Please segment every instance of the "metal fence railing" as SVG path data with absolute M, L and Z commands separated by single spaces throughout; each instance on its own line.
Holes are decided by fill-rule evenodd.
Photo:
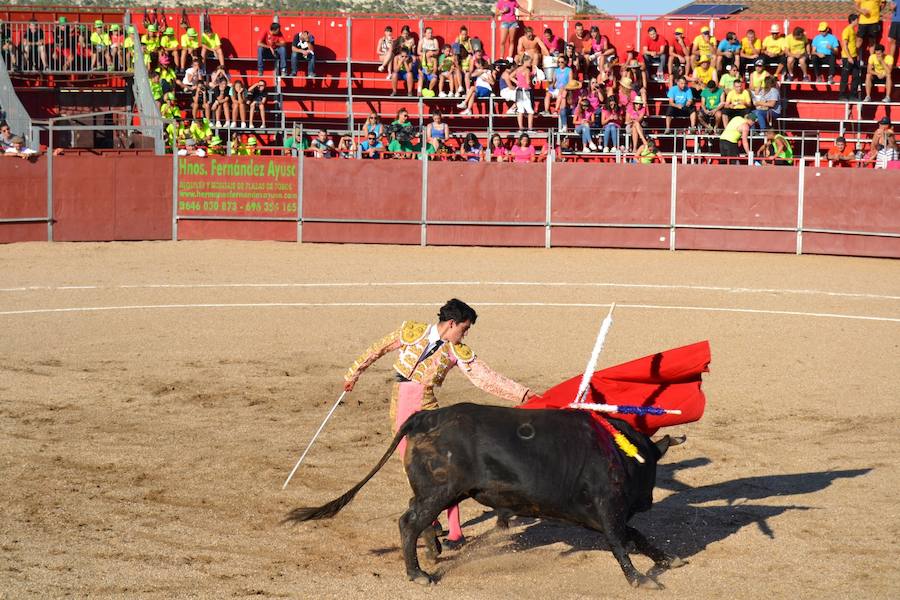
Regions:
M 91 23 L 70 23 L 62 16 L 59 22 L 53 23 L 31 21 L 27 22 L 0 23 L 0 40 L 4 41 L 0 54 L 12 72 L 80 73 L 105 72 L 125 73 L 131 71 L 133 48 L 126 44 L 127 28 L 126 23 L 106 23 L 102 21 Z
M 18 97 L 10 78 L 4 58 L 0 55 L 0 112 L 2 112 L 2 120 L 6 120 L 13 134 L 24 136 L 26 142 L 26 146 L 34 150 L 38 149 L 38 137 L 33 130 L 32 119 Z
M 133 42 L 134 55 L 132 87 L 135 103 L 140 121 L 140 131 L 145 136 L 153 139 L 155 152 L 162 155 L 165 151 L 164 126 L 159 107 L 152 94 L 149 76 L 144 58 L 143 49 L 137 31 L 133 31 L 128 34 Z M 130 24 L 130 14 L 126 13 L 125 18 L 126 24 Z

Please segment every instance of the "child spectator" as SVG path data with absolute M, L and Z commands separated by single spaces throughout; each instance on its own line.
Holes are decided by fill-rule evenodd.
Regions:
M 377 69 L 380 72 L 387 70 L 388 79 L 392 73 L 393 61 L 395 50 L 396 42 L 393 37 L 393 29 L 390 25 L 384 28 L 384 34 L 376 43 L 376 54 L 381 62 Z
M 701 125 L 711 131 L 716 130 L 722 125 L 722 110 L 725 106 L 724 95 L 724 90 L 718 87 L 715 81 L 710 81 L 701 94 L 701 105 L 698 113 L 698 117 Z
M 393 69 L 391 75 L 391 82 L 392 90 L 390 95 L 394 97 L 397 93 L 397 84 L 400 79 L 406 82 L 407 95 L 412 95 L 413 86 L 414 80 L 418 80 L 418 73 L 417 64 L 412 57 L 409 48 L 402 46 L 398 55 L 394 57 Z
M 203 79 L 203 75 L 201 71 L 200 63 L 199 59 L 194 58 L 190 67 L 185 70 L 184 76 L 181 82 L 181 88 L 186 91 L 191 92 L 195 91 L 196 86 L 201 83 Z
M 416 44 L 416 39 L 412 34 L 409 26 L 407 25 L 402 26 L 400 35 L 397 41 L 397 48 L 405 48 L 409 51 L 410 55 L 415 56 Z
M 861 72 L 861 64 L 858 47 L 858 40 L 855 28 L 860 16 L 856 14 L 849 14 L 848 19 L 848 25 L 842 30 L 841 39 L 842 62 L 841 67 L 841 78 L 839 96 L 839 100 L 859 99 Z
M 436 57 L 439 50 L 439 45 L 438 41 L 434 36 L 432 27 L 426 27 L 423 32 L 422 38 L 419 41 L 416 48 L 416 55 L 420 62 L 424 63 L 427 53 L 432 52 Z
M 5 122 L 0 123 L 0 151 L 4 151 L 12 145 L 13 136 L 10 129 L 9 125 Z
M 159 47 L 160 59 L 164 53 L 173 63 L 177 62 L 178 54 L 178 41 L 173 27 L 167 27 L 160 38 Z
M 296 77 L 298 70 L 298 61 L 302 60 L 307 63 L 307 69 L 306 76 L 309 81 L 315 79 L 315 56 L 314 37 L 307 31 L 302 31 L 294 36 L 291 48 L 291 77 Z
M 438 78 L 438 63 L 436 51 L 432 50 L 426 50 L 421 64 L 419 81 L 418 82 L 418 95 L 426 97 L 434 97 Z
M 498 133 L 494 133 L 491 137 L 486 158 L 487 161 L 500 162 L 504 162 L 508 160 L 509 153 L 501 137 Z
M 359 147 L 361 159 L 380 159 L 384 148 L 383 144 L 379 137 L 373 131 L 366 134 L 366 139 L 361 142 Z
M 212 91 L 210 105 L 210 109 L 217 129 L 223 127 L 230 127 L 231 123 L 230 118 L 232 114 L 231 99 L 231 90 L 227 83 L 223 80 L 219 80 L 219 84 Z
M 161 51 L 158 58 L 159 62 L 156 70 L 159 75 L 160 83 L 163 89 L 164 93 L 172 92 L 176 91 L 178 81 L 175 71 L 171 66 L 169 55 Z
M 532 87 L 533 71 L 532 60 L 530 55 L 525 54 L 522 59 L 522 64 L 515 70 L 513 78 L 516 85 L 516 96 L 517 122 L 520 132 L 523 128 L 523 115 L 528 114 L 528 130 L 533 130 L 534 108 L 531 91 Z
M 568 66 L 573 70 L 573 79 L 583 80 L 585 78 L 587 69 L 587 63 L 583 55 L 576 51 L 576 47 L 572 44 L 566 44 L 564 51 L 564 55 L 568 60 Z
M 852 145 L 848 144 L 843 136 L 840 136 L 835 139 L 834 146 L 826 153 L 826 158 L 829 162 L 830 166 L 840 168 L 845 168 L 854 166 L 855 159 L 855 150 Z
M 781 75 L 786 66 L 787 41 L 781 33 L 779 25 L 773 23 L 770 28 L 770 35 L 763 40 L 762 45 L 761 55 L 767 66 L 777 65 L 775 75 L 776 79 Z
M 195 89 L 192 101 L 192 113 L 195 117 L 201 115 L 207 119 L 212 118 L 209 98 L 211 95 L 205 83 L 202 80 L 195 88 Z
M 460 150 L 460 154 L 463 159 L 468 162 L 479 162 L 484 160 L 484 149 L 478 140 L 477 136 L 473 133 L 468 133 Z
M 72 65 L 75 54 L 75 36 L 68 23 L 66 17 L 62 16 L 58 18 L 58 24 L 54 27 L 53 34 L 53 46 L 51 58 L 52 66 L 52 70 L 64 71 L 68 71 L 72 70 Z
M 807 66 L 809 51 L 809 41 L 802 27 L 794 27 L 792 34 L 787 40 L 787 69 L 785 77 L 785 81 L 792 81 L 794 66 L 799 63 L 803 78 L 803 81 L 810 81 Z
M 605 104 L 601 110 L 601 117 L 603 152 L 611 152 L 619 147 L 619 131 L 623 121 L 622 111 L 615 96 L 611 96 L 606 99 Z
M 177 105 L 176 100 L 176 96 L 174 92 L 168 92 L 163 95 L 163 102 L 160 108 L 161 115 L 164 119 L 171 120 L 176 118 L 176 116 L 180 115 L 180 110 Z M 158 74 L 154 72 L 154 77 L 158 79 Z
M 317 133 L 317 137 L 312 140 L 311 145 L 312 154 L 316 158 L 331 158 L 335 156 L 334 140 L 329 139 L 325 130 L 321 130 Z
M 644 64 L 648 69 L 655 68 L 656 72 L 654 80 L 661 83 L 664 79 L 664 71 L 667 63 L 668 43 L 665 38 L 659 35 L 655 27 L 648 27 L 648 38 L 645 42 L 642 49 Z
M 585 54 L 589 63 L 596 65 L 598 71 L 603 71 L 607 61 L 616 54 L 616 50 L 606 35 L 601 34 L 597 26 L 592 26 L 590 30 L 590 42 L 589 51 Z
M 739 79 L 734 82 L 733 88 L 725 97 L 725 102 L 722 117 L 723 125 L 727 127 L 729 120 L 738 116 L 744 116 L 752 110 L 752 99 L 748 90 L 744 89 L 744 83 L 743 79 Z
M 741 44 L 737 39 L 737 35 L 733 32 L 728 32 L 725 38 L 718 45 L 716 49 L 716 61 L 715 68 L 717 72 L 721 72 L 727 65 L 736 66 L 738 63 L 738 58 L 740 54 Z
M 780 94 L 776 85 L 776 79 L 772 76 L 767 76 L 762 89 L 752 95 L 754 110 L 757 115 L 757 124 L 761 129 L 765 129 L 776 124 L 781 112 Z
M 357 149 L 352 137 L 348 136 L 342 136 L 340 139 L 336 149 L 337 155 L 341 158 L 347 159 L 356 157 Z
M 191 137 L 199 143 L 205 144 L 213 135 L 212 127 L 208 119 L 202 118 L 194 117 L 189 128 L 189 133 Z
M 886 116 L 880 119 L 877 127 L 872 136 L 872 145 L 884 144 L 886 137 L 894 135 L 894 131 L 892 127 L 890 118 Z
M 281 30 L 279 23 L 273 22 L 260 38 L 257 45 L 257 66 L 258 76 L 262 77 L 264 70 L 264 59 L 269 58 L 275 60 L 275 71 L 276 76 L 279 72 L 284 76 L 287 72 L 287 51 L 286 47 L 287 43 Z
M 462 96 L 464 89 L 460 67 L 457 57 L 453 52 L 452 47 L 448 44 L 444 45 L 443 52 L 438 59 L 438 95 L 443 98 L 446 97 Z M 448 92 L 444 92 L 444 83 L 447 83 Z
M 14 71 L 18 71 L 18 50 L 12 39 L 10 24 L 6 23 L 0 22 L 0 53 L 9 70 Z
M 495 65 L 490 68 L 483 71 L 477 78 L 474 86 L 469 89 L 466 96 L 457 106 L 464 109 L 460 114 L 467 116 L 472 114 L 472 108 L 476 100 L 481 99 L 490 98 L 493 92 L 493 87 L 497 79 L 497 74 L 499 70 L 499 66 Z
M 644 133 L 644 122 L 647 116 L 647 110 L 642 98 L 638 96 L 630 104 L 625 107 L 625 117 L 626 135 L 631 135 L 632 147 L 636 147 L 639 141 L 646 145 L 647 139 Z
M 32 158 L 37 154 L 35 150 L 29 148 L 24 145 L 24 138 L 17 136 L 10 139 L 10 144 L 4 151 L 4 156 L 13 156 L 28 159 Z
M 511 151 L 513 162 L 520 163 L 535 162 L 536 158 L 535 148 L 531 144 L 530 136 L 526 133 L 522 133 L 518 139 L 518 143 L 514 145 Z
M 159 73 L 155 71 L 149 74 L 151 95 L 156 103 L 160 105 L 164 95 L 162 85 L 160 84 Z
M 645 164 L 660 163 L 664 162 L 659 154 L 655 140 L 649 139 L 636 149 L 634 158 L 636 163 L 641 164 Z
M 204 21 L 200 39 L 200 50 L 201 64 L 205 64 L 207 59 L 207 54 L 211 54 L 215 56 L 219 66 L 224 67 L 225 62 L 221 39 L 219 35 L 212 29 L 211 20 L 207 17 Z
M 597 151 L 597 147 L 592 138 L 596 115 L 587 98 L 581 98 L 578 103 L 574 112 L 573 119 L 575 126 L 575 133 L 581 136 L 582 152 Z
M 364 123 L 363 130 L 363 134 L 368 135 L 374 134 L 380 140 L 384 134 L 383 126 L 379 118 L 378 113 L 374 112 L 371 112 Z
M 892 83 L 892 72 L 894 64 L 894 58 L 885 54 L 885 47 L 881 44 L 874 45 L 874 53 L 868 58 L 865 86 L 866 95 L 863 101 L 870 102 L 872 93 L 873 84 L 877 83 L 885 85 L 885 95 L 882 102 L 888 103 L 891 101 Z
M 188 63 L 189 58 L 200 60 L 201 56 L 200 43 L 198 32 L 193 28 L 188 28 L 186 32 L 180 38 L 180 49 L 178 65 L 180 69 L 185 69 Z
M 812 64 L 814 80 L 819 82 L 822 67 L 828 65 L 828 73 L 824 81 L 831 84 L 836 70 L 836 59 L 837 53 L 840 49 L 840 44 L 837 39 L 832 33 L 828 23 L 823 21 L 818 24 L 818 34 L 813 39 L 811 43 L 811 52 L 810 59 Z
M 668 134 L 671 130 L 672 118 L 688 118 L 690 123 L 690 127 L 695 128 L 697 121 L 697 116 L 693 106 L 693 94 L 687 87 L 687 82 L 685 76 L 679 76 L 676 82 L 676 85 L 668 90 L 667 94 L 668 104 L 666 112 L 665 125 L 665 133 Z
M 432 122 L 425 129 L 425 143 L 429 145 L 437 152 L 439 145 L 446 142 L 450 136 L 449 126 L 444 122 L 440 111 L 434 111 L 432 114 Z
M 224 155 L 226 151 L 222 140 L 219 136 L 215 135 L 208 141 L 207 152 L 208 155 L 216 156 L 220 156 Z
M 242 80 L 236 80 L 231 87 L 230 93 L 231 109 L 232 107 L 231 120 L 232 126 L 237 128 L 239 123 L 241 128 L 247 128 L 247 118 L 248 94 L 246 89 Z
M 268 93 L 266 87 L 265 81 L 261 80 L 248 89 L 248 96 L 250 108 L 249 114 L 248 125 L 251 130 L 255 127 L 253 123 L 255 114 L 258 110 L 260 117 L 260 128 L 266 128 L 265 117 L 265 108 L 267 101 L 267 97 Z
M 741 40 L 741 47 L 738 64 L 736 69 L 738 76 L 742 76 L 760 59 L 762 46 L 762 42 L 756 35 L 754 29 L 748 29 L 745 36 Z
M 703 26 L 700 30 L 700 34 L 695 37 L 692 43 L 691 52 L 691 56 L 688 70 L 695 67 L 703 57 L 712 57 L 715 53 L 718 43 L 717 39 L 712 35 L 709 26 Z

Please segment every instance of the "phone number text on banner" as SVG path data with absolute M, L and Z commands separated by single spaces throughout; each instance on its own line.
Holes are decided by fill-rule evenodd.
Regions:
M 293 218 L 297 216 L 298 180 L 297 159 L 289 157 L 239 157 L 209 156 L 204 158 L 184 157 L 178 159 L 178 216 Z

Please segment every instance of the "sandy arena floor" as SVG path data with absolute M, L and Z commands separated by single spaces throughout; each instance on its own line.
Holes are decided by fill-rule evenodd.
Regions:
M 148 243 L 23 245 L 0 246 L 0 597 L 96 597 L 485 598 L 898 598 L 900 443 L 900 261 L 717 253 L 518 249 L 413 248 L 213 242 Z M 633 522 L 664 548 L 689 560 L 688 566 L 662 574 L 663 592 L 633 591 L 597 534 L 555 522 L 520 522 L 500 533 L 483 507 L 469 500 L 462 506 L 470 543 L 431 566 L 443 579 L 430 590 L 405 581 L 396 523 L 410 494 L 396 457 L 336 519 L 288 529 L 277 524 L 287 509 L 329 501 L 358 481 L 380 457 L 389 441 L 387 402 L 390 361 L 377 363 L 334 417 L 286 493 L 280 485 L 338 393 L 344 371 L 362 349 L 407 318 L 429 320 L 451 295 L 470 301 L 481 317 L 467 340 L 490 365 L 540 391 L 582 370 L 608 302 L 620 302 L 601 367 L 706 338 L 712 343 L 713 361 L 706 382 L 708 408 L 703 421 L 674 429 L 689 439 L 664 457 L 654 509 Z M 441 393 L 442 403 L 492 400 L 453 373 Z M 639 569 L 651 566 L 645 557 L 634 558 Z

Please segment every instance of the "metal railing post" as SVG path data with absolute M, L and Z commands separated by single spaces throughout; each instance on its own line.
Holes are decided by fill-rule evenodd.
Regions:
M 488 100 L 489 106 L 488 125 L 488 129 L 491 130 L 493 129 L 494 105 L 494 97 L 492 93 Z
M 422 178 L 421 218 L 421 231 L 420 246 L 427 246 L 427 205 L 428 183 L 428 159 L 427 150 L 423 135 L 420 140 L 421 148 Z
M 552 168 L 555 161 L 555 150 L 552 146 L 548 153 L 546 164 L 546 174 L 545 193 L 546 201 L 545 224 L 545 248 L 551 248 L 551 228 L 552 206 Z
M 798 169 L 799 170 L 798 179 L 798 198 L 797 221 L 796 254 L 801 256 L 802 252 L 802 245 L 804 200 L 805 190 L 805 166 L 802 162 Z
M 300 145 L 298 161 L 298 181 L 297 204 L 298 219 L 297 226 L 297 242 L 301 244 L 302 240 L 303 208 L 303 187 L 304 165 L 305 152 L 302 148 L 302 144 L 304 139 L 303 126 L 301 123 L 300 130 Z
M 670 251 L 676 250 L 677 208 L 677 155 L 673 155 L 672 159 L 671 174 L 670 216 L 670 232 L 669 247 Z
M 54 155 L 53 132 L 53 121 L 49 121 L 48 130 L 47 172 L 47 240 L 51 242 L 54 241 L 53 228 L 53 161 Z
M 492 17 L 491 22 L 491 51 L 490 55 L 495 61 L 501 58 L 497 56 L 496 41 L 496 19 Z
M 348 17 L 346 21 L 347 53 L 346 65 L 347 79 L 347 99 L 348 127 L 350 132 L 354 132 L 353 104 L 352 83 L 352 61 L 351 57 L 352 37 L 352 18 Z
M 178 241 L 178 186 L 179 176 L 178 172 L 179 164 L 179 159 L 177 151 L 177 148 L 174 148 L 172 153 L 173 159 L 172 192 L 173 197 L 172 202 L 172 241 Z

